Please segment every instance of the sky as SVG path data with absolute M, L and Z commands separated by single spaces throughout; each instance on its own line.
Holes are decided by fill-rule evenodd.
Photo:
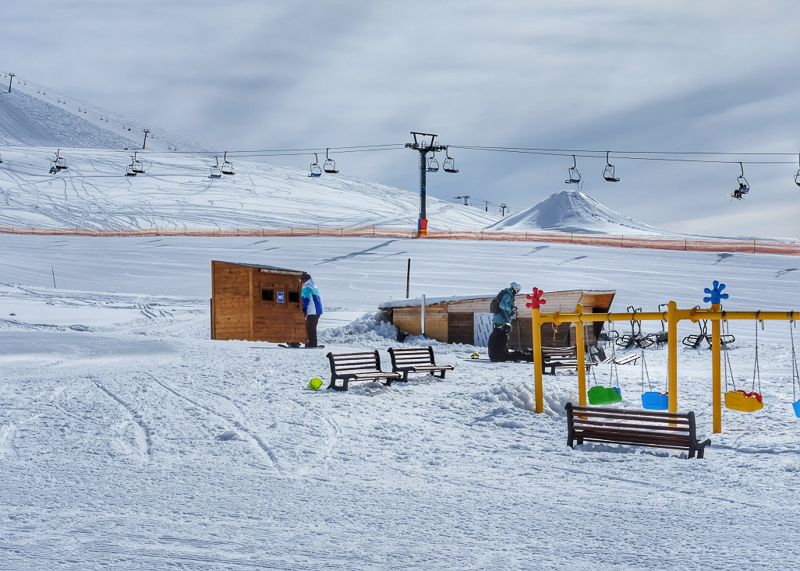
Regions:
M 0 69 L 221 150 L 304 149 L 411 142 L 410 131 L 433 132 L 455 159 L 459 174 L 429 174 L 428 194 L 447 200 L 466 195 L 475 206 L 507 204 L 518 212 L 569 186 L 564 183 L 574 153 L 584 182 L 583 191 L 614 210 L 662 229 L 702 234 L 800 237 L 800 188 L 794 182 L 800 154 L 800 46 L 796 26 L 800 19 L 800 4 L 790 0 L 645 3 L 630 0 L 539 2 L 500 1 L 372 2 L 141 1 L 133 5 L 92 0 L 50 1 L 32 0 L 4 5 L 0 34 Z M 390 151 L 333 155 L 341 173 L 410 190 L 418 190 L 418 155 L 402 148 Z M 630 160 L 623 157 L 646 151 L 736 153 L 698 157 L 729 162 L 705 163 Z M 549 155 L 469 150 L 458 146 L 490 146 L 573 150 Z M 740 174 L 740 160 L 752 191 L 742 202 L 730 199 Z M 277 163 L 307 168 L 313 154 L 269 159 Z M 621 181 L 612 184 L 602 179 L 606 149 Z M 781 156 L 742 155 L 757 152 L 788 153 Z

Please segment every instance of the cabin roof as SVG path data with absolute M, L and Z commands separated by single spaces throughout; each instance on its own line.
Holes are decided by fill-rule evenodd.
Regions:
M 474 295 L 460 296 L 438 297 L 425 297 L 426 306 L 440 304 L 450 304 L 464 301 L 479 300 L 491 300 L 498 294 L 491 294 L 487 295 Z M 572 294 L 576 294 L 579 298 L 584 295 L 590 296 L 597 295 L 615 295 L 617 290 L 567 290 L 561 291 L 545 292 L 545 296 Z M 379 309 L 390 309 L 408 307 L 416 307 L 421 305 L 421 298 L 414 298 L 384 302 L 379 305 Z
M 256 268 L 265 271 L 270 272 L 281 273 L 300 274 L 304 272 L 301 270 L 296 270 L 276 267 L 267 265 L 250 263 L 235 262 L 231 262 L 219 261 L 223 263 Z

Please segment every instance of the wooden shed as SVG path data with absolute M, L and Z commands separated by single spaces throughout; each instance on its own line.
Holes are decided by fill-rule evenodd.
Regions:
M 305 319 L 302 309 L 300 271 L 263 265 L 212 261 L 211 338 L 219 340 L 238 340 L 307 343 Z
M 494 295 L 441 298 L 427 298 L 425 304 L 425 332 L 427 337 L 443 342 L 485 346 L 492 328 L 489 307 Z M 571 290 L 545 293 L 542 298 L 548 302 L 541 309 L 542 313 L 561 312 L 573 312 L 577 303 L 582 304 L 584 313 L 607 312 L 616 294 L 615 290 Z M 378 307 L 388 314 L 393 324 L 404 333 L 418 336 L 421 332 L 421 298 L 383 303 Z M 509 338 L 509 349 L 524 350 L 532 348 L 532 332 L 530 310 L 526 308 L 527 299 L 524 293 L 515 298 L 519 316 L 513 323 L 514 329 Z M 566 322 L 556 327 L 552 324 L 543 324 L 541 330 L 543 346 L 559 347 L 576 345 L 575 326 Z M 589 345 L 595 345 L 604 323 L 592 323 L 585 326 Z

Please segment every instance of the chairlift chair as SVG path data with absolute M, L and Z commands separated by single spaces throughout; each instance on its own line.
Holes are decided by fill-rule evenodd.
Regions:
M 59 170 L 56 165 L 56 161 L 51 161 L 51 166 L 49 170 L 50 175 L 51 174 L 55 174 L 59 172 Z
M 2 156 L 1 154 L 0 156 L 0 164 L 1 164 L 3 163 Z
M 216 164 L 210 167 L 210 171 L 209 178 L 212 179 L 219 179 L 223 176 L 218 162 L 218 158 L 219 157 L 215 156 Z
M 145 171 L 142 162 L 138 160 L 137 156 L 138 152 L 135 151 L 135 155 L 132 157 L 133 161 L 131 166 L 134 173 L 139 173 L 143 174 Z
M 443 168 L 444 172 L 451 173 L 458 173 L 459 171 L 455 166 L 454 158 L 449 157 L 449 148 L 446 148 L 446 158 L 443 164 Z
M 568 169 L 568 177 L 565 181 L 566 184 L 579 184 L 581 180 L 581 175 L 577 168 L 576 158 L 575 155 L 572 155 L 574 163 L 573 166 Z
M 326 160 L 324 163 L 323 168 L 324 172 L 332 174 L 336 174 L 339 172 L 336 168 L 335 160 L 329 158 L 329 149 L 326 149 Z
M 132 162 L 131 164 L 126 166 L 126 176 L 135 176 L 137 175 L 137 171 L 135 169 L 135 161 L 133 156 L 132 158 Z
M 58 149 L 56 155 L 55 166 L 60 172 L 60 170 L 64 170 L 68 168 L 65 158 L 61 157 L 60 156 L 60 149 Z
M 316 178 L 320 177 L 322 173 L 322 169 L 318 163 L 318 158 L 317 153 L 313 153 L 315 154 L 315 162 L 310 165 L 310 174 L 307 176 Z
M 798 171 L 794 178 L 795 184 L 800 187 L 800 169 L 798 169 Z M 800 162 L 800 154 L 798 158 L 799 164 Z
M 433 173 L 438 172 L 439 168 L 439 164 L 435 157 L 435 153 L 431 153 L 433 154 L 428 158 L 426 172 L 430 172 Z
M 743 167 L 742 163 L 740 161 L 741 175 L 737 179 L 738 188 L 732 193 L 732 197 L 738 200 L 742 200 L 743 196 L 749 193 L 750 188 L 748 182 L 744 176 Z
M 615 166 L 609 163 L 609 155 L 610 151 L 607 151 L 607 164 L 603 172 L 603 177 L 606 181 L 613 182 L 618 182 L 621 180 L 615 176 Z
M 222 167 L 221 165 L 221 170 L 222 174 L 227 175 L 235 175 L 233 164 L 227 160 L 227 150 L 224 153 L 224 161 Z

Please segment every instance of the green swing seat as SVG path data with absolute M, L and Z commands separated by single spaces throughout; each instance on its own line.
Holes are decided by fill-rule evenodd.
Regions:
M 608 404 L 610 403 L 621 402 L 622 398 L 620 389 L 615 387 L 607 388 L 600 386 L 596 386 L 589 389 L 588 396 L 589 403 L 593 405 Z

